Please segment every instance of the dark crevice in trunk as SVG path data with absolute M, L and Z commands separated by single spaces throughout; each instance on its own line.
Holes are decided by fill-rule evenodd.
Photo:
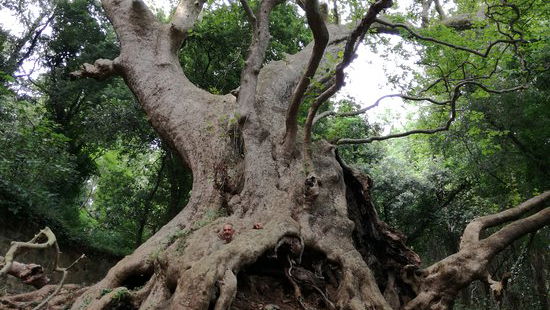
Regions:
M 368 176 L 346 165 L 338 155 L 337 159 L 341 166 L 346 186 L 346 196 L 348 211 L 348 216 L 356 225 L 352 236 L 355 247 L 372 270 L 380 290 L 384 292 L 388 283 L 389 273 L 399 275 L 402 268 L 407 265 L 420 266 L 420 257 L 404 244 L 405 236 L 382 221 L 379 218 L 370 196 L 371 180 Z M 398 276 L 395 280 L 396 289 L 400 291 L 400 296 L 407 296 L 414 297 L 409 287 Z
M 335 300 L 334 297 L 342 276 L 339 265 L 327 259 L 325 254 L 318 250 L 306 246 L 299 264 L 291 245 L 286 243 L 281 246 L 268 251 L 262 255 L 253 263 L 241 269 L 237 276 L 238 287 L 236 296 L 231 308 L 242 309 L 257 309 L 258 305 L 272 305 L 278 307 L 273 309 L 289 310 L 294 309 L 303 309 L 295 295 L 293 282 L 298 286 L 302 296 L 302 302 L 310 309 L 329 309 L 324 298 L 319 290 L 330 300 Z M 290 276 L 288 275 L 291 263 Z
M 142 287 L 150 280 L 154 273 L 154 269 L 152 264 L 151 266 L 143 271 L 139 271 L 134 273 L 132 273 L 129 275 L 122 281 L 120 286 L 125 287 L 130 290 L 133 290 L 138 289 Z

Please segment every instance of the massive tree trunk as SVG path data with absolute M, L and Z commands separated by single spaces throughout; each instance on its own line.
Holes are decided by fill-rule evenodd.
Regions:
M 72 309 L 107 309 L 123 303 L 141 309 L 229 309 L 231 303 L 245 307 L 254 303 L 273 303 L 285 308 L 372 309 L 447 309 L 459 290 L 473 280 L 483 278 L 489 259 L 519 235 L 549 223 L 548 211 L 515 231 L 509 236 L 495 237 L 498 247 L 476 239 L 483 228 L 496 225 L 492 222 L 472 230 L 458 253 L 424 270 L 419 270 L 420 258 L 403 244 L 404 237 L 379 220 L 369 196 L 370 179 L 344 164 L 338 157 L 334 145 L 320 141 L 304 147 L 300 133 L 288 132 L 288 111 L 304 81 L 304 71 L 309 71 L 318 46 L 310 45 L 297 54 L 261 67 L 269 35 L 267 24 L 269 13 L 276 1 L 263 0 L 256 15 L 249 11 L 250 20 L 255 22 L 253 40 L 242 76 L 238 95 L 214 95 L 196 87 L 184 75 L 177 56 L 177 51 L 199 12 L 203 2 L 181 1 L 170 25 L 158 23 L 143 3 L 137 0 L 104 0 L 103 4 L 121 42 L 121 54 L 114 60 L 99 60 L 93 65 L 86 65 L 79 75 L 95 77 L 117 74 L 122 76 L 141 104 L 154 128 L 179 154 L 193 174 L 192 194 L 186 207 L 152 237 L 113 267 L 102 281 L 90 287 L 74 302 Z M 350 39 L 356 40 L 363 36 L 350 26 L 329 26 L 325 54 L 337 54 Z M 362 30 L 363 35 L 379 13 L 391 1 L 378 1 L 370 9 Z M 219 237 L 219 230 L 226 223 L 232 224 L 236 232 L 229 243 Z M 545 203 L 549 195 L 545 194 L 533 204 L 538 208 Z M 307 13 L 315 14 L 309 0 L 305 4 Z M 315 18 L 308 15 L 312 28 L 316 28 Z M 295 297 L 286 298 L 290 291 Z

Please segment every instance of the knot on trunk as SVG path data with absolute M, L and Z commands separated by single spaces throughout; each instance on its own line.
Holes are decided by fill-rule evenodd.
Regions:
M 401 271 L 401 277 L 404 283 L 408 284 L 415 293 L 418 294 L 423 280 L 427 275 L 425 270 L 421 269 L 416 265 L 411 264 L 403 267 Z
M 319 179 L 314 175 L 309 175 L 306 179 L 304 183 L 304 200 L 306 205 L 309 206 L 313 205 L 313 204 L 319 195 L 321 183 Z

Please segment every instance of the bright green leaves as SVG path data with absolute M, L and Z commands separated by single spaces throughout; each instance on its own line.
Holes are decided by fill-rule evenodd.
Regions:
M 252 28 L 241 6 L 234 2 L 227 4 L 211 4 L 204 9 L 204 14 L 201 20 L 197 22 L 191 34 L 186 41 L 180 55 L 180 60 L 186 76 L 195 84 L 213 93 L 224 94 L 238 87 L 240 80 L 240 73 L 243 67 L 250 42 Z M 311 36 L 305 25 L 303 18 L 299 17 L 294 6 L 287 4 L 279 4 L 272 13 L 270 20 L 270 32 L 272 37 L 266 53 L 266 62 L 283 59 L 285 55 L 295 53 L 300 50 L 311 40 Z M 256 3 L 252 2 L 251 7 L 255 8 Z
M 67 188 L 78 181 L 75 177 L 75 167 L 72 163 L 72 157 L 68 150 L 68 138 L 56 132 L 56 124 L 39 116 L 44 111 L 38 111 L 32 103 L 25 101 L 19 101 L 6 97 L 1 97 L 0 114 L 0 171 L 0 205 L 6 206 L 12 213 L 18 213 L 23 207 L 27 213 L 37 216 L 49 217 L 48 209 L 56 209 L 63 208 L 66 202 L 64 195 Z M 57 220 L 66 220 L 62 217 Z

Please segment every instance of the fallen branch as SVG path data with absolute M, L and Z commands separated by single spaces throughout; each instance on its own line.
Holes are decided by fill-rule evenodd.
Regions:
M 21 268 L 22 264 L 14 261 L 15 257 L 24 249 L 44 249 L 52 247 L 56 250 L 55 261 L 55 267 L 54 271 L 62 273 L 62 277 L 55 290 L 32 310 L 37 310 L 41 308 L 45 305 L 60 291 L 63 286 L 69 269 L 73 267 L 76 263 L 86 256 L 83 254 L 67 267 L 63 268 L 59 266 L 59 258 L 61 253 L 57 241 L 56 237 L 49 227 L 45 227 L 28 242 L 12 242 L 11 246 L 3 259 L 3 266 L 0 272 L 0 276 L 5 276 L 14 272 L 12 271 Z M 38 241 L 42 238 L 46 238 L 46 241 L 41 243 Z M 43 269 L 38 265 L 30 264 L 27 266 L 39 266 L 42 273 Z M 47 282 L 39 286 L 43 287 Z
M 15 277 L 19 279 L 24 283 L 32 286 L 38 289 L 48 284 L 50 280 L 44 273 L 44 269 L 41 265 L 33 264 L 27 264 L 13 261 L 10 267 L 7 271 L 7 274 Z M 0 261 L 4 261 L 4 257 L 0 256 Z

